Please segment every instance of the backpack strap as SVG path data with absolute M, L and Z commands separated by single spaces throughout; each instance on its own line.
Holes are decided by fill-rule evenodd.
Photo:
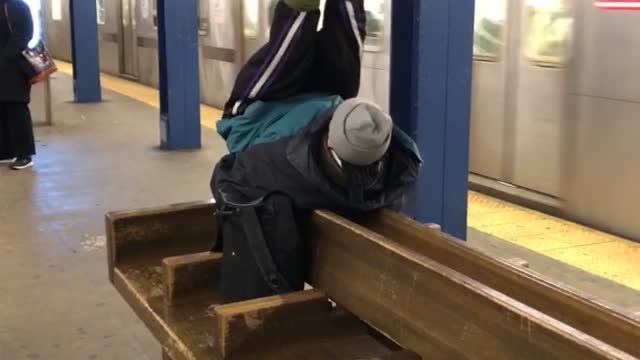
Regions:
M 279 294 L 291 291 L 291 287 L 287 281 L 278 270 L 265 240 L 261 224 L 258 217 L 255 206 L 240 209 L 240 215 L 244 224 L 244 231 L 252 254 L 265 280 L 274 293 Z

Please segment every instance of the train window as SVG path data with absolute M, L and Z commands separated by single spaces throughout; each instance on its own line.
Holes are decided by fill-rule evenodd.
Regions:
M 251 39 L 256 39 L 258 35 L 259 27 L 259 0 L 243 0 L 243 19 L 244 37 Z
M 384 26 L 385 16 L 385 0 L 365 0 L 365 9 L 367 21 L 366 22 L 366 29 L 367 35 L 365 43 L 365 51 L 378 52 L 383 48 L 385 28 Z
M 148 19 L 151 14 L 150 3 L 149 5 L 149 0 L 141 0 L 140 3 L 140 10 L 141 18 L 145 20 Z
M 62 9 L 62 4 L 61 0 L 52 0 L 51 3 L 51 12 L 52 20 L 58 21 L 62 21 L 63 20 Z
M 104 4 L 104 0 L 96 0 L 97 21 L 98 25 L 104 25 L 106 22 L 106 13 Z
M 130 10 L 130 4 L 129 0 L 121 0 L 122 19 L 121 17 L 122 26 L 127 27 L 129 26 L 130 21 L 131 17 Z
M 474 59 L 481 61 L 496 61 L 499 59 L 503 45 L 503 33 L 505 21 L 506 9 L 506 4 L 505 0 L 478 0 L 476 3 L 476 9 L 474 25 Z
M 573 15 L 568 0 L 527 0 L 526 7 L 526 31 L 524 39 L 524 54 L 528 60 L 540 66 L 559 67 L 564 65 L 569 60 L 573 25 Z
M 208 35 L 209 31 L 209 0 L 198 0 L 198 9 L 199 29 L 199 33 L 202 37 Z

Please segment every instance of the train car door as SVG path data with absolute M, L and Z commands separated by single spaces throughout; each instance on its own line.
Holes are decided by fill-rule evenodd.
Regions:
M 478 0 L 476 9 L 474 54 L 470 167 L 471 172 L 557 198 L 564 197 L 563 181 L 564 177 L 568 92 L 568 65 L 570 60 L 573 23 L 573 11 L 570 0 Z
M 507 97 L 506 86 L 508 70 L 508 51 L 511 47 L 509 43 L 509 32 L 511 22 L 507 22 L 507 0 L 477 0 L 474 27 L 474 50 L 472 97 L 471 136 L 470 141 L 470 172 L 490 178 L 500 180 L 506 180 L 507 176 L 504 162 L 506 132 L 505 113 Z
M 517 100 L 511 104 L 512 124 L 512 135 L 508 140 L 513 150 L 508 152 L 510 182 L 516 185 L 558 198 L 565 197 L 562 180 L 565 179 L 566 158 L 567 126 L 568 116 L 567 107 L 569 96 L 569 74 L 568 67 L 572 51 L 572 40 L 574 13 L 571 0 L 527 0 L 519 2 L 522 8 L 514 10 L 521 16 L 518 54 L 512 53 L 517 78 L 512 84 L 511 92 L 517 94 Z
M 97 20 L 99 35 L 98 39 L 99 43 L 100 67 L 101 71 L 116 75 L 120 74 L 120 43 L 119 39 L 120 19 L 120 4 L 116 2 L 101 0 L 96 0 L 97 12 Z
M 135 12 L 136 6 L 136 0 L 121 0 L 121 40 L 122 38 L 121 44 L 120 55 L 121 75 L 128 77 L 134 78 L 138 77 L 137 41 L 136 26 L 136 16 Z

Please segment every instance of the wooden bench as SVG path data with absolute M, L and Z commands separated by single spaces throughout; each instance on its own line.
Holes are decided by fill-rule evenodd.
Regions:
M 640 323 L 631 314 L 602 304 L 584 295 L 538 276 L 516 264 L 491 258 L 434 229 L 430 229 L 393 213 L 384 211 L 351 221 L 326 212 L 314 213 L 305 234 L 310 244 L 309 282 L 315 289 L 280 296 L 221 306 L 216 290 L 222 256 L 208 252 L 217 230 L 212 203 L 198 203 L 108 214 L 106 220 L 108 239 L 109 272 L 111 281 L 162 345 L 164 357 L 168 359 L 222 359 L 226 358 L 285 359 L 547 359 L 633 359 L 640 356 Z

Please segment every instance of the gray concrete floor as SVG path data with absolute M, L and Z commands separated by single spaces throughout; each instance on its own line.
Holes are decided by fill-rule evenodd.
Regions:
M 70 103 L 72 93 L 70 77 L 59 74 L 53 81 L 55 127 L 36 127 L 37 153 L 35 169 L 21 172 L 10 171 L 6 165 L 0 165 L 0 360 L 33 359 L 159 359 L 160 347 L 108 282 L 105 245 L 104 214 L 109 211 L 209 199 L 208 183 L 214 164 L 225 151 L 224 144 L 212 130 L 203 129 L 203 149 L 199 151 L 168 153 L 158 149 L 159 135 L 157 110 L 117 94 L 105 92 L 106 103 L 79 105 Z M 43 121 L 37 109 L 42 98 L 36 92 L 33 98 L 37 124 Z
M 105 245 L 104 214 L 110 211 L 210 199 L 208 184 L 213 165 L 225 151 L 224 144 L 212 130 L 203 129 L 203 149 L 199 151 L 170 153 L 159 150 L 158 110 L 117 94 L 105 92 L 105 103 L 81 105 L 72 104 L 71 78 L 60 74 L 53 79 L 55 127 L 37 127 L 38 154 L 35 169 L 16 173 L 0 164 L 0 360 L 31 359 L 160 359 L 160 347 L 132 311 L 108 282 Z M 530 261 L 532 269 L 624 308 L 640 307 L 640 298 L 638 293 L 489 236 L 472 230 L 470 234 L 470 245 L 502 258 L 520 257 Z M 37 123 L 42 123 L 41 96 L 36 90 L 33 100 Z

